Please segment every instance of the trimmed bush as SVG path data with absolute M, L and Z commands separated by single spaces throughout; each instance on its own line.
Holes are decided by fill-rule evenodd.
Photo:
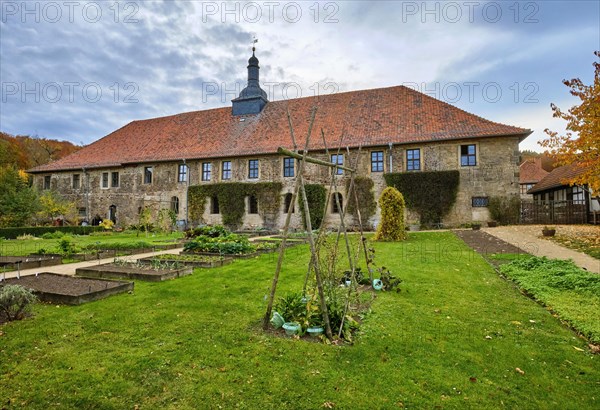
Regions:
M 354 188 L 350 191 L 350 180 L 347 180 L 346 189 L 348 193 L 347 202 L 347 211 L 354 216 L 356 222 L 357 222 L 358 210 L 360 210 L 361 218 L 364 225 L 369 219 L 369 218 L 375 214 L 377 204 L 376 203 L 373 191 L 374 183 L 372 179 L 367 177 L 356 177 L 354 181 Z M 359 204 L 357 209 L 353 190 L 355 190 L 357 195 Z
M 8 321 L 19 320 L 25 317 L 28 312 L 31 303 L 35 302 L 37 298 L 35 297 L 31 291 L 19 285 L 7 285 L 0 288 L 0 310 L 5 316 Z
M 379 200 L 379 204 L 381 209 L 381 220 L 378 226 L 374 239 L 382 241 L 400 241 L 406 239 L 405 223 L 404 218 L 405 208 L 405 204 L 403 196 L 396 188 L 388 187 L 382 193 Z

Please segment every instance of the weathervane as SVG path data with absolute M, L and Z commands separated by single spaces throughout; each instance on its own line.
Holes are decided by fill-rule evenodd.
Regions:
M 258 41 L 258 40 L 254 34 L 253 36 L 253 40 L 252 44 L 253 44 L 252 50 L 254 53 L 255 49 L 255 45 Z

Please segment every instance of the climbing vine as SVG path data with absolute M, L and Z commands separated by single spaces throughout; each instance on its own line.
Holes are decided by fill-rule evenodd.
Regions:
M 205 185 L 191 186 L 188 191 L 189 210 L 191 220 L 198 221 L 202 221 L 207 198 L 213 197 L 217 197 L 223 224 L 231 229 L 236 229 L 240 227 L 243 221 L 247 196 L 255 196 L 259 204 L 259 213 L 267 226 L 275 223 L 275 217 L 279 210 L 281 195 L 282 184 L 278 182 L 248 183 L 233 183 L 218 183 Z
M 377 204 L 376 203 L 373 191 L 374 183 L 372 179 L 367 177 L 355 177 L 353 190 L 355 190 L 357 194 L 359 205 L 358 210 L 360 211 L 362 223 L 365 223 L 375 213 Z M 346 182 L 347 202 L 347 211 L 354 216 L 356 221 L 358 215 L 354 193 L 350 189 L 350 181 L 349 178 Z
M 445 215 L 451 210 L 456 200 L 460 179 L 460 175 L 458 171 L 432 171 L 427 172 L 390 173 L 384 175 L 387 185 L 396 188 L 403 194 L 407 208 L 419 212 L 422 224 L 435 223 L 440 222 Z
M 311 225 L 313 229 L 318 229 L 320 226 L 323 220 L 325 209 L 325 205 L 327 194 L 326 188 L 319 184 L 305 184 L 305 188 L 311 219 Z M 302 199 L 300 203 L 301 214 L 303 226 L 306 227 L 306 213 L 304 209 L 304 204 Z

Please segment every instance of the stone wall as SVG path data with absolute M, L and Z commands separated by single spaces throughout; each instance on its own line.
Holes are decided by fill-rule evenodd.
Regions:
M 189 168 L 187 182 L 178 182 L 178 167 L 183 161 L 142 164 L 104 169 L 69 171 L 35 175 L 35 184 L 43 191 L 44 176 L 51 175 L 51 188 L 55 189 L 86 210 L 86 219 L 90 221 L 96 217 L 103 219 L 109 217 L 109 208 L 115 205 L 117 225 L 123 226 L 138 223 L 140 209 L 147 206 L 152 209 L 155 219 L 160 209 L 171 207 L 173 196 L 179 199 L 178 220 L 187 220 L 187 185 L 208 184 L 218 182 L 228 182 L 222 180 L 222 165 L 225 160 L 231 161 L 231 182 L 279 181 L 283 183 L 282 196 L 294 190 L 294 177 L 283 177 L 283 159 L 277 155 L 260 156 L 186 161 Z M 421 170 L 429 171 L 442 170 L 460 170 L 460 185 L 456 203 L 444 220 L 445 224 L 454 226 L 473 221 L 485 221 L 489 219 L 487 207 L 472 207 L 472 198 L 519 194 L 518 137 L 491 137 L 483 139 L 471 139 L 404 145 L 384 146 L 351 150 L 350 157 L 344 155 L 344 166 L 356 167 L 359 175 L 371 177 L 374 182 L 374 194 L 376 200 L 386 186 L 383 174 L 389 172 L 406 172 L 406 150 L 419 148 L 421 155 Z M 306 164 L 305 183 L 322 183 L 330 192 L 331 177 L 327 168 L 313 164 Z M 460 148 L 461 144 L 476 144 L 477 166 L 460 167 Z M 383 151 L 384 172 L 371 171 L 371 151 Z M 264 222 L 259 214 L 245 214 L 243 228 L 250 229 L 262 226 Z M 203 223 L 216 224 L 221 223 L 221 215 L 210 213 L 210 200 L 207 200 Z M 248 179 L 248 159 L 259 159 L 259 179 Z M 332 213 L 331 203 L 324 219 L 327 225 L 334 227 L 339 225 L 339 215 Z M 338 189 L 346 202 L 346 175 L 335 176 Z M 203 162 L 212 163 L 211 181 L 201 181 Z M 301 229 L 300 207 L 296 204 L 291 228 Z M 144 184 L 144 168 L 148 166 L 153 166 L 153 179 L 151 184 Z M 363 221 L 365 226 L 372 229 L 381 217 L 379 210 L 369 221 Z M 277 226 L 282 227 L 285 221 L 284 202 L 282 197 Z M 111 187 L 111 172 L 119 172 L 119 187 Z M 80 174 L 81 186 L 73 189 L 73 174 Z M 102 174 L 108 172 L 109 188 L 102 188 Z M 325 152 L 309 154 L 323 160 L 329 160 Z M 407 221 L 413 221 L 418 217 L 409 211 Z M 354 221 L 348 215 L 346 222 L 351 226 Z

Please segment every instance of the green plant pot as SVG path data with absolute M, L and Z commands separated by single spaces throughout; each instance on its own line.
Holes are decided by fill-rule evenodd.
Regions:
M 324 331 L 323 327 L 317 326 L 312 326 L 307 328 L 307 333 L 308 333 L 313 337 L 317 337 L 321 335 Z
M 288 336 L 292 336 L 298 333 L 301 329 L 301 327 L 299 323 L 295 322 L 286 322 L 282 326 Z
M 274 312 L 270 321 L 276 330 L 277 329 L 281 328 L 285 322 L 284 318 L 277 312 Z
M 379 279 L 374 279 L 372 285 L 374 289 L 378 291 L 383 289 L 383 282 Z

